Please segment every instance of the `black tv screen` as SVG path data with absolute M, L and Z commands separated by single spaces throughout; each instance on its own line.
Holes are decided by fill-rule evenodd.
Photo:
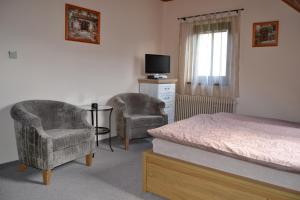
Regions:
M 154 74 L 159 74 L 170 73 L 170 56 L 164 55 L 146 54 L 145 55 L 145 73 Z

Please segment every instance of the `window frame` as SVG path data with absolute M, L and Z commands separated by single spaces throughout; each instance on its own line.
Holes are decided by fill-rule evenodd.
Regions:
M 230 22 L 224 22 L 220 23 L 209 24 L 199 25 L 195 25 L 194 28 L 194 36 L 197 38 L 201 34 L 205 34 L 209 33 L 212 34 L 212 47 L 213 45 L 214 37 L 214 33 L 225 32 L 226 30 L 227 34 L 227 42 L 226 61 L 226 76 L 213 76 L 212 74 L 213 68 L 211 68 L 210 72 L 210 76 L 197 76 L 197 82 L 200 86 L 202 84 L 201 83 L 205 82 L 209 83 L 206 85 L 217 86 L 221 85 L 226 86 L 230 85 L 229 84 L 229 73 L 230 67 L 228 61 L 229 63 L 229 56 L 230 54 L 228 53 L 230 49 L 229 50 L 230 32 Z M 199 30 L 199 26 L 204 26 L 201 28 L 205 29 L 203 31 Z M 212 55 L 213 55 L 213 47 L 211 51 Z M 221 27 L 219 30 L 215 27 Z M 195 68 L 198 66 L 194 66 Z

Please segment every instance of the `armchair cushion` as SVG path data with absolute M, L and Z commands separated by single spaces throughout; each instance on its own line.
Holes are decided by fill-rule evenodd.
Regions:
M 127 123 L 131 123 L 131 128 L 149 127 L 156 127 L 160 126 L 164 124 L 164 118 L 160 115 L 141 115 L 135 114 L 137 115 L 131 115 L 126 118 L 127 119 Z
M 56 151 L 80 144 L 87 141 L 91 136 L 91 130 L 89 129 L 54 129 L 45 131 L 52 139 L 53 143 L 53 150 Z

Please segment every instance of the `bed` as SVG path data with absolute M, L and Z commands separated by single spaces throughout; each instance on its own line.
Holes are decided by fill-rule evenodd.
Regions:
M 300 199 L 300 124 L 283 121 L 229 114 L 220 113 L 212 115 L 201 115 L 156 129 L 149 130 L 149 133 L 155 137 L 153 141 L 153 150 L 144 153 L 143 164 L 143 187 L 144 191 L 151 192 L 170 199 L 222 199 L 254 200 L 258 199 L 271 200 L 293 200 Z M 197 142 L 197 136 L 201 138 Z

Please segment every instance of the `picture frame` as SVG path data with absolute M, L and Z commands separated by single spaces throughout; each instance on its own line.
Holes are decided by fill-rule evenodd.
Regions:
M 261 22 L 253 23 L 253 27 L 252 46 L 255 47 L 263 47 L 278 46 L 279 25 L 279 21 L 271 21 L 267 22 Z
M 96 44 L 100 44 L 100 16 L 101 16 L 100 12 L 77 6 L 69 4 L 65 4 L 65 40 L 81 42 Z

